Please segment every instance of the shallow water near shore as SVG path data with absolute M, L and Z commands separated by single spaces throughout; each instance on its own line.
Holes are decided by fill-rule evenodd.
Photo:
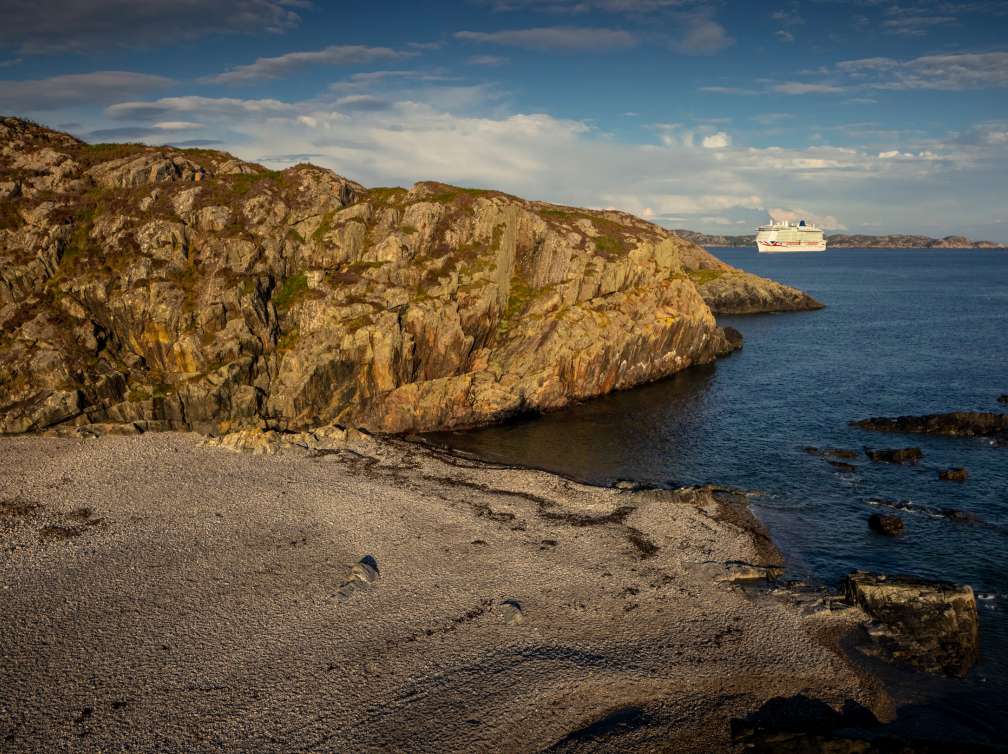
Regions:
M 872 416 L 934 413 L 955 410 L 999 411 L 998 396 L 1008 391 L 1008 251 L 835 249 L 823 254 L 760 255 L 748 249 L 710 249 L 729 264 L 804 289 L 828 307 L 822 311 L 719 318 L 744 333 L 744 350 L 709 367 L 696 368 L 659 383 L 586 402 L 563 411 L 481 430 L 431 435 L 433 441 L 495 461 L 539 467 L 593 483 L 609 483 L 622 479 L 658 484 L 721 483 L 761 492 L 752 505 L 786 556 L 789 576 L 832 585 L 853 569 L 913 574 L 971 584 L 977 593 L 982 623 L 982 658 L 968 681 L 974 688 L 1008 688 L 1008 448 L 992 447 L 987 440 L 875 433 L 849 426 L 849 421 Z M 871 462 L 864 456 L 863 448 L 919 447 L 925 456 L 915 467 Z M 900 514 L 906 526 L 903 535 L 892 539 L 869 532 L 866 518 L 874 511 Z M 842 470 L 803 449 L 808 446 L 858 451 L 853 470 Z M 938 480 L 939 469 L 966 466 L 970 478 L 963 483 Z M 979 516 L 979 521 L 959 522 L 937 514 L 940 508 L 953 508 Z M 910 502 L 913 510 L 889 510 L 899 502 Z

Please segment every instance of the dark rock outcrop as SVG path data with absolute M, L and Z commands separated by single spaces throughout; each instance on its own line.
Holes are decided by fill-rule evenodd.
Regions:
M 868 519 L 868 525 L 871 530 L 877 533 L 888 536 L 895 536 L 901 533 L 904 527 L 904 523 L 900 517 L 892 515 L 878 514 L 871 514 Z
M 959 467 L 961 468 L 951 468 L 939 471 L 938 474 L 939 479 L 951 481 L 966 481 L 968 478 L 968 473 L 967 469 Z
M 990 437 L 1000 442 L 1008 439 L 1008 414 L 985 412 L 962 411 L 918 416 L 876 417 L 852 422 L 853 426 L 875 431 L 932 434 L 969 437 Z
M 585 210 L 529 201 L 494 191 L 465 189 L 427 181 L 411 188 L 369 188 L 307 163 L 276 172 L 214 151 L 126 144 L 90 145 L 19 119 L 0 121 L 0 434 L 88 424 L 226 432 L 246 427 L 294 430 L 336 422 L 388 433 L 479 425 L 641 384 L 714 359 L 740 346 L 740 336 L 719 329 L 710 309 L 756 311 L 804 294 L 738 271 L 665 229 L 621 212 Z M 703 286 L 705 276 L 745 280 L 743 287 L 712 295 Z
M 904 464 L 916 464 L 923 456 L 921 449 L 916 447 L 910 447 L 899 449 L 873 449 L 865 448 L 865 454 L 872 462 L 880 462 Z
M 1008 394 L 1003 394 L 998 397 L 998 402 L 1004 404 L 1008 404 Z
M 979 633 L 976 601 L 971 587 L 907 577 L 898 577 L 856 572 L 849 575 L 844 584 L 845 598 L 852 604 L 861 607 L 873 621 L 867 628 L 871 643 L 865 650 L 891 661 L 908 663 L 921 671 L 964 677 L 978 657 Z

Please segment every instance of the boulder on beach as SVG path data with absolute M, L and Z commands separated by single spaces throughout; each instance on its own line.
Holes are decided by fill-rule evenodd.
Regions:
M 938 471 L 938 479 L 952 481 L 966 481 L 968 478 L 968 473 L 967 469 L 960 467 L 954 467 Z
M 909 463 L 914 464 L 922 458 L 923 454 L 920 448 L 916 447 L 896 449 L 880 449 L 876 450 L 867 448 L 864 449 L 867 457 L 875 462 L 900 463 L 898 464 Z
M 904 528 L 904 524 L 900 516 L 881 514 L 871 514 L 868 519 L 869 528 L 874 532 L 888 536 L 894 536 L 900 534 Z
M 913 578 L 859 572 L 848 575 L 843 590 L 848 602 L 863 609 L 872 620 L 867 627 L 871 643 L 861 649 L 890 661 L 906 663 L 922 671 L 961 677 L 965 676 L 977 659 L 979 650 L 979 632 L 976 600 L 971 586 Z

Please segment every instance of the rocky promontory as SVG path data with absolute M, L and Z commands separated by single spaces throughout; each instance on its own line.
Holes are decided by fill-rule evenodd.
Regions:
M 329 170 L 306 164 L 275 172 L 217 151 L 124 144 L 92 145 L 19 119 L 3 118 L 0 129 L 0 432 L 21 433 L 97 424 L 108 429 L 190 429 L 218 433 L 249 426 L 293 430 L 335 422 L 389 433 L 478 425 L 644 383 L 714 359 L 738 346 L 717 325 L 713 313 L 811 308 L 816 304 L 801 292 L 735 270 L 672 232 L 621 212 L 585 210 L 529 201 L 495 191 L 465 189 L 427 181 L 405 188 L 366 188 Z

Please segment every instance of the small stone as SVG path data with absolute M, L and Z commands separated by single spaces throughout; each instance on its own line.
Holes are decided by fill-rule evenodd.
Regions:
M 524 611 L 522 605 L 516 600 L 505 600 L 501 602 L 499 611 L 506 625 L 517 625 L 524 622 Z
M 968 477 L 967 469 L 959 467 L 955 467 L 939 471 L 938 475 L 940 480 L 957 481 L 966 481 Z
M 871 514 L 868 519 L 869 528 L 877 533 L 889 536 L 895 536 L 902 532 L 904 524 L 901 518 L 893 515 L 877 514 Z

